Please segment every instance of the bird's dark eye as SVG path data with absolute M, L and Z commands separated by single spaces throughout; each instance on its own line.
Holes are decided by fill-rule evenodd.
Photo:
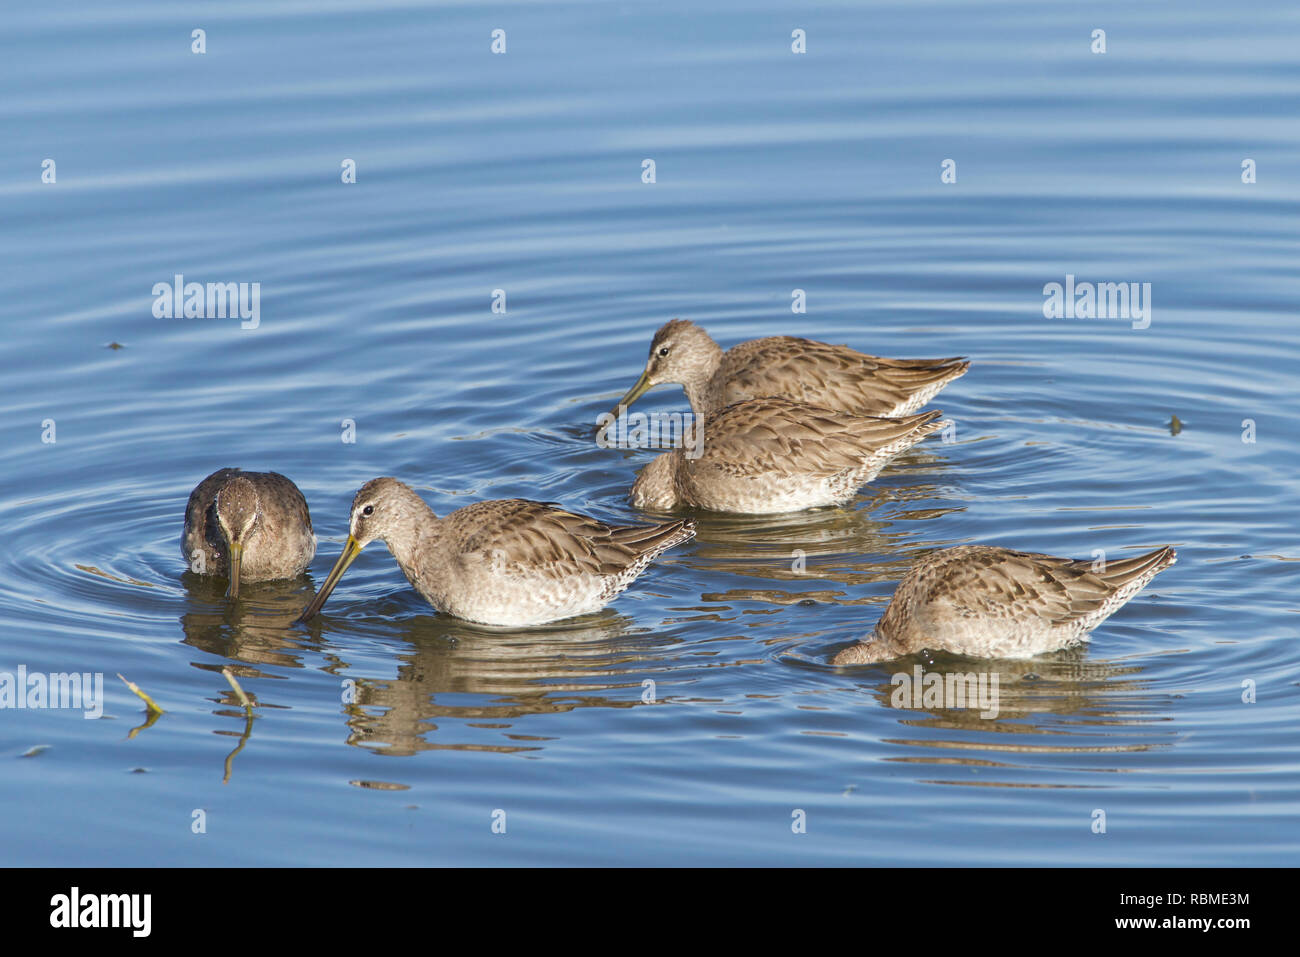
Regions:
M 669 348 L 665 346 L 660 348 L 657 354 L 662 357 L 666 357 L 669 353 Z
M 365 516 L 369 516 L 373 514 L 374 510 L 374 505 L 368 505 L 363 508 L 362 513 Z

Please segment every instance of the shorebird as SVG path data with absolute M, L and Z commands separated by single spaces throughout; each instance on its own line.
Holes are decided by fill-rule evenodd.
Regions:
M 634 506 L 663 512 L 682 507 L 748 514 L 772 514 L 849 502 L 861 486 L 875 477 L 889 459 L 943 426 L 936 411 L 896 418 L 880 418 L 809 407 L 777 397 L 739 402 L 704 420 L 701 443 L 693 448 L 680 448 L 658 455 L 639 472 L 629 495 Z
M 959 357 L 936 359 L 888 359 L 860 353 L 848 347 L 788 336 L 767 337 L 744 342 L 724 351 L 699 325 L 676 318 L 662 326 L 654 336 L 645 368 L 639 379 L 618 404 L 625 408 L 654 386 L 666 383 L 682 384 L 695 415 L 708 415 L 743 400 L 775 396 L 816 407 L 875 416 L 902 416 L 918 410 L 949 382 L 965 373 L 970 363 Z M 618 418 L 618 407 L 611 413 Z
M 295 623 L 305 622 L 318 613 L 341 577 L 367 543 L 383 540 L 415 590 L 439 611 L 475 623 L 503 626 L 533 626 L 599 610 L 620 593 L 662 552 L 695 536 L 695 524 L 683 521 L 641 526 L 611 526 L 551 504 L 519 499 L 485 501 L 461 508 L 440 519 L 408 485 L 386 476 L 365 483 L 353 498 L 347 543 L 320 590 Z
M 870 639 L 842 650 L 831 659 L 834 666 L 884 661 L 928 649 L 972 657 L 1025 658 L 1079 644 L 1097 626 L 1126 603 L 1158 573 L 1176 563 L 1175 550 L 1169 545 L 1140 556 L 1104 564 L 985 546 L 957 546 L 928 555 L 903 578 Z
M 298 577 L 315 555 L 316 542 L 305 497 L 290 479 L 275 472 L 247 472 L 234 468 L 223 468 L 205 478 L 193 491 L 188 500 L 181 543 L 182 555 L 196 573 L 229 577 L 228 598 L 238 597 L 241 581 L 249 582 Z

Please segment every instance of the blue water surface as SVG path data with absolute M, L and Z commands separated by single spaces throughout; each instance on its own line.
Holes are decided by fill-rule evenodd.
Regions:
M 0 845 L 5 863 L 24 865 L 1294 864 L 1300 843 L 1297 375 L 1300 358 L 1300 11 L 1293 4 L 984 2 L 450 3 L 393 2 L 49 3 L 7 8 L 0 43 L 0 331 L 0 531 L 0 671 L 103 673 L 104 715 L 89 721 L 76 709 L 0 709 Z M 368 547 L 311 628 L 287 627 L 341 551 L 353 491 L 372 476 L 397 475 L 441 513 L 490 497 L 544 498 L 607 520 L 638 521 L 625 493 L 651 451 L 597 448 L 591 426 L 637 377 L 655 328 L 674 315 L 696 320 L 723 344 L 789 332 L 889 356 L 969 356 L 973 368 L 935 400 L 955 427 L 900 458 L 848 507 L 757 519 L 702 517 L 698 540 L 668 553 L 603 613 L 531 631 L 488 631 L 439 615 L 414 593 L 382 545 Z M 869 632 L 901 576 L 930 550 L 969 541 L 1086 558 L 1175 545 L 1180 559 L 1077 649 L 1026 661 L 937 664 L 1000 677 L 999 714 L 893 706 L 892 666 L 831 669 L 833 652 Z M 224 584 L 188 574 L 178 546 L 185 499 L 203 475 L 225 465 L 287 473 L 306 493 L 321 546 L 308 576 L 223 599 Z M 1045 317 L 1044 286 L 1073 281 L 1150 283 L 1150 321 Z M 155 316 L 155 285 L 184 281 L 260 283 L 258 321 Z M 645 411 L 683 411 L 682 390 L 665 387 L 640 400 Z M 119 673 L 167 712 L 151 724 Z

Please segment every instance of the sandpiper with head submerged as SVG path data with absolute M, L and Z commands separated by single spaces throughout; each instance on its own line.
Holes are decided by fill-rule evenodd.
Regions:
M 744 514 L 772 514 L 847 503 L 894 456 L 942 427 L 939 410 L 897 418 L 873 417 L 810 407 L 775 397 L 739 402 L 708 418 L 702 425 L 702 447 L 676 449 L 661 454 L 640 470 L 629 495 L 634 506 L 663 512 L 683 507 Z
M 667 383 L 683 384 L 694 414 L 707 416 L 739 401 L 773 396 L 816 407 L 875 416 L 900 416 L 914 412 L 936 395 L 945 385 L 966 372 L 970 363 L 960 358 L 922 359 L 892 359 L 870 356 L 847 347 L 791 336 L 766 337 L 741 343 L 725 351 L 700 327 L 686 320 L 675 319 L 662 326 L 653 338 L 644 372 L 618 405 L 625 408 L 654 386 Z M 618 419 L 619 407 L 610 414 Z
M 384 541 L 413 587 L 437 610 L 468 621 L 497 626 L 532 626 L 597 611 L 619 594 L 662 552 L 695 536 L 694 523 L 682 521 L 643 526 L 611 526 L 550 504 L 520 499 L 483 501 L 439 517 L 409 486 L 387 476 L 367 482 L 353 497 L 346 546 L 322 587 L 297 620 L 303 623 L 318 613 L 339 580 L 366 544 L 377 539 Z
M 1154 576 L 1175 563 L 1176 553 L 1170 545 L 1137 557 L 1102 564 L 993 547 L 965 545 L 935 552 L 918 563 L 902 580 L 869 640 L 843 649 L 831 660 L 836 666 L 880 662 L 926 650 L 985 658 L 1026 658 L 1075 645 L 1140 591 Z
M 275 472 L 247 472 L 234 468 L 223 468 L 205 478 L 192 492 L 187 503 L 181 549 L 185 560 L 197 573 L 229 577 L 228 597 L 238 597 L 241 583 L 298 577 L 307 568 L 315 554 L 316 542 L 305 497 L 291 480 Z

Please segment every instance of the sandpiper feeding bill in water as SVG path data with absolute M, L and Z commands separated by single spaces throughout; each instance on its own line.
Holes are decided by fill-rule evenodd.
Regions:
M 1065 648 L 1086 640 L 1088 633 L 1125 604 L 1157 574 L 1175 563 L 1176 553 L 1170 545 L 1137 557 L 1106 563 L 1068 559 L 989 546 L 966 545 L 935 552 L 916 564 L 900 583 L 869 640 L 841 650 L 831 661 L 836 665 L 873 663 L 927 650 L 977 657 L 1023 658 Z
M 809 407 L 776 397 L 739 402 L 710 417 L 704 425 L 703 451 L 693 455 L 681 448 L 660 454 L 639 472 L 629 496 L 636 507 L 665 511 L 685 507 L 746 514 L 772 514 L 847 503 L 894 456 L 942 427 L 939 410 L 898 418 L 880 418 Z
M 223 468 L 205 478 L 193 491 L 188 500 L 181 543 L 182 554 L 190 567 L 200 574 L 228 576 L 228 598 L 239 597 L 240 583 L 298 577 L 314 558 L 316 544 L 306 500 L 293 482 L 276 472 L 246 472 L 236 468 Z
M 322 587 L 297 620 L 304 623 L 318 613 L 350 564 L 369 541 L 383 540 L 415 590 L 439 611 L 473 622 L 502 626 L 533 626 L 596 611 L 622 592 L 658 554 L 695 536 L 694 523 L 682 521 L 642 526 L 613 526 L 568 511 L 553 504 L 520 499 L 484 501 L 456 510 L 441 518 L 407 485 L 387 476 L 369 481 L 354 495 L 345 547 Z
M 656 331 L 643 374 L 618 403 L 624 408 L 658 384 L 682 383 L 694 413 L 707 416 L 740 401 L 775 396 L 816 407 L 873 416 L 902 416 L 918 410 L 946 385 L 966 372 L 970 363 L 958 357 L 935 359 L 893 359 L 870 356 L 847 347 L 792 336 L 773 336 L 743 342 L 725 351 L 700 327 L 683 319 L 673 319 Z M 610 414 L 618 418 L 619 406 Z

